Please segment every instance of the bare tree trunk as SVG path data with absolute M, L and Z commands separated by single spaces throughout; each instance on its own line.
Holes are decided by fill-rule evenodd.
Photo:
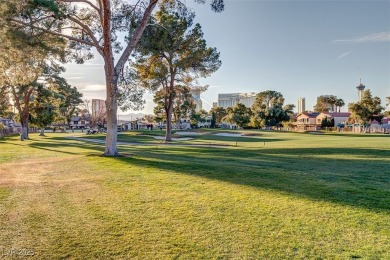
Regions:
M 103 28 L 102 26 L 104 43 L 103 48 L 103 56 L 105 61 L 105 65 L 106 91 L 106 106 L 107 128 L 107 133 L 105 143 L 105 149 L 104 156 L 119 156 L 117 149 L 117 105 L 118 83 L 118 77 L 115 69 L 113 51 L 112 52 L 111 23 L 111 8 L 110 1 L 104 0 L 102 1 L 103 9 Z
M 107 97 L 106 103 L 107 107 L 107 132 L 105 146 L 105 150 L 104 155 L 109 156 L 118 156 L 119 154 L 117 150 L 117 106 L 117 102 L 116 98 L 111 97 Z
M 165 141 L 167 142 L 171 142 L 172 140 L 172 117 L 173 105 L 173 101 L 174 95 L 173 97 L 174 87 L 174 78 L 175 76 L 172 68 L 171 61 L 170 63 L 170 76 L 169 89 L 169 93 L 166 93 L 166 95 L 168 94 L 167 98 L 168 104 L 165 104 L 167 120 L 166 135 Z
M 166 111 L 167 122 L 166 131 L 165 141 L 167 142 L 171 142 L 172 140 L 172 105 L 170 104 L 169 103 L 168 108 Z
M 25 139 L 29 139 L 28 132 L 28 119 L 23 118 L 22 120 L 21 118 L 22 131 L 22 135 L 21 140 L 23 141 Z
M 107 124 L 107 132 L 105 146 L 105 150 L 104 155 L 109 156 L 119 156 L 117 149 L 117 96 L 118 88 L 115 76 L 107 77 L 107 84 L 106 88 L 107 92 L 106 106 Z
M 25 139 L 29 139 L 28 132 L 28 127 L 29 107 L 29 100 L 31 95 L 33 91 L 33 88 L 27 89 L 25 90 L 23 100 L 24 98 L 24 107 L 21 106 L 20 100 L 21 98 L 17 93 L 15 86 L 11 86 L 11 90 L 14 98 L 16 107 L 18 111 L 22 127 L 21 140 L 22 141 Z
M 104 156 L 119 156 L 117 149 L 117 109 L 118 79 L 115 72 L 114 67 L 112 54 L 111 49 L 107 51 L 112 55 L 106 55 L 111 57 L 106 59 L 105 63 L 106 83 L 106 106 L 107 128 L 107 133 L 105 143 L 105 149 Z
M 26 139 L 25 136 L 25 132 L 26 132 L 24 127 L 22 127 L 22 132 L 21 133 L 20 140 L 23 141 Z

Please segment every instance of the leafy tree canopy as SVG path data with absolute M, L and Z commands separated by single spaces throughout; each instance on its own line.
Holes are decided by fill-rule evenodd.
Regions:
M 157 93 L 156 103 L 159 105 L 156 111 L 158 114 L 163 107 L 167 122 L 166 135 L 166 141 L 171 141 L 171 122 L 172 114 L 175 113 L 176 119 L 190 109 L 191 104 L 183 101 L 189 101 L 188 96 L 188 87 L 192 87 L 198 78 L 210 76 L 214 72 L 222 65 L 216 48 L 207 47 L 206 41 L 203 38 L 203 33 L 199 24 L 192 24 L 195 14 L 184 8 L 179 10 L 170 6 L 161 6 L 160 10 L 155 14 L 153 21 L 155 26 L 148 27 L 137 49 L 136 61 L 134 65 L 139 83 L 143 87 Z M 174 105 L 174 101 L 180 101 L 181 105 Z
M 224 119 L 225 120 L 231 124 L 237 124 L 237 126 L 242 127 L 247 126 L 250 121 L 252 114 L 252 113 L 251 109 L 240 103 L 237 103 L 237 105 L 233 107 L 229 107 L 225 110 L 227 114 Z
M 291 104 L 284 105 L 284 100 L 283 96 L 280 92 L 268 90 L 257 94 L 256 99 L 252 107 L 253 117 L 251 121 L 252 126 L 256 127 L 271 126 L 280 126 L 281 122 L 288 121 L 290 120 L 290 116 L 293 114 L 293 110 L 295 106 Z
M 337 97 L 332 95 L 323 95 L 318 97 L 317 98 L 317 102 L 314 107 L 314 111 L 319 113 L 324 112 L 336 111 L 335 110 L 335 105 L 337 101 Z M 341 103 L 341 100 L 340 101 Z
M 117 117 L 118 99 L 122 98 L 122 104 L 125 110 L 130 105 L 124 103 L 124 95 L 129 94 L 138 101 L 139 92 L 132 88 L 124 91 L 119 88 L 126 85 L 124 68 L 149 22 L 154 9 L 158 3 L 172 5 L 176 5 L 184 11 L 185 7 L 180 1 L 168 0 L 144 0 L 136 1 L 114 0 L 99 1 L 93 0 L 27 0 L 22 1 L 4 0 L 0 3 L 0 25 L 10 25 L 10 32 L 17 34 L 32 33 L 34 37 L 43 34 L 45 38 L 49 36 L 63 40 L 67 43 L 66 55 L 62 56 L 67 60 L 74 60 L 78 63 L 82 63 L 93 56 L 92 48 L 103 57 L 105 63 L 107 118 L 107 130 L 105 150 L 105 155 L 112 156 L 118 155 L 116 144 L 117 140 Z M 218 12 L 224 9 L 224 0 L 211 0 L 211 8 Z M 196 0 L 196 2 L 205 3 L 205 0 Z
M 221 123 L 222 123 L 223 118 L 227 115 L 226 109 L 225 109 L 222 107 L 216 106 L 218 107 L 214 107 L 210 110 L 210 114 L 215 115 L 215 124 L 217 125 Z
M 352 123 L 358 123 L 364 125 L 371 124 L 374 119 L 380 123 L 383 117 L 382 110 L 383 112 L 384 108 L 381 104 L 381 99 L 378 97 L 373 97 L 371 91 L 368 89 L 363 92 L 362 100 L 355 103 L 350 103 L 348 106 L 351 115 L 348 121 Z

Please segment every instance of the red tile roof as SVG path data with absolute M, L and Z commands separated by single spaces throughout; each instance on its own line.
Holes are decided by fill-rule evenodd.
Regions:
M 325 112 L 323 113 L 332 117 L 349 117 L 351 113 L 347 112 Z
M 315 113 L 317 112 L 313 113 L 308 113 L 304 112 L 299 115 L 305 115 L 310 118 L 315 118 L 321 113 Z

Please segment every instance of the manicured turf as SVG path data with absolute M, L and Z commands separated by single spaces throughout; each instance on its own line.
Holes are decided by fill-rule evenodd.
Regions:
M 119 136 L 120 141 L 139 142 L 139 146 L 121 145 L 120 151 L 127 154 L 128 158 L 107 158 L 98 156 L 104 151 L 101 144 L 68 139 L 66 134 L 50 134 L 46 137 L 32 136 L 32 140 L 22 142 L 15 138 L 0 139 L 0 254 L 11 249 L 33 249 L 35 259 L 75 258 L 80 259 L 133 258 L 146 259 L 196 258 L 281 259 L 351 259 L 355 258 L 378 259 L 390 259 L 390 138 L 385 135 L 321 135 L 248 131 L 243 133 L 261 135 L 246 137 L 216 137 L 212 131 L 185 143 L 217 143 L 226 145 L 220 148 L 173 146 L 143 146 L 149 140 L 129 132 Z M 104 138 L 96 135 L 87 138 Z

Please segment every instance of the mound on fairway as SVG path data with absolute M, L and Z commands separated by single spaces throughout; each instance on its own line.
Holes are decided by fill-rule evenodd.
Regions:
M 244 135 L 240 133 L 217 133 L 214 135 L 218 136 L 229 137 L 241 137 Z

